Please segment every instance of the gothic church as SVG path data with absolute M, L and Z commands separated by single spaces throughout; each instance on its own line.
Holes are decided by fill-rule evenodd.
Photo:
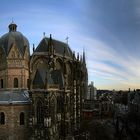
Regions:
M 84 51 L 82 56 L 75 56 L 75 54 L 66 43 L 53 39 L 51 34 L 49 38 L 45 37 L 41 40 L 39 44 L 36 48 L 33 45 L 33 52 L 30 56 L 30 51 L 28 39 L 21 33 L 17 31 L 17 25 L 12 22 L 9 26 L 9 32 L 0 37 L 0 140 L 60 140 L 67 139 L 80 129 L 80 126 L 82 118 L 82 101 L 87 91 L 87 82 L 88 78 Z

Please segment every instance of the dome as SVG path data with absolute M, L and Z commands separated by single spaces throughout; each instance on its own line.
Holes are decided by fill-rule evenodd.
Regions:
M 29 50 L 29 43 L 26 37 L 21 33 L 16 30 L 17 26 L 16 24 L 12 22 L 9 26 L 9 32 L 3 35 L 0 39 L 0 47 L 4 47 L 2 48 L 6 51 L 5 52 L 7 56 L 10 50 L 14 43 L 17 47 L 18 47 L 19 51 L 23 57 L 25 50 L 25 49 L 27 46 Z
M 37 47 L 34 53 L 35 54 L 39 52 L 39 53 L 42 52 L 48 52 L 49 48 L 49 43 L 51 39 L 52 43 L 52 44 L 55 50 L 55 53 L 61 56 L 63 56 L 64 54 L 64 50 L 65 52 L 65 54 L 66 56 L 72 58 L 72 52 L 67 43 L 66 43 L 53 39 L 52 40 L 50 36 L 50 38 L 44 37 L 46 38 L 43 38 Z

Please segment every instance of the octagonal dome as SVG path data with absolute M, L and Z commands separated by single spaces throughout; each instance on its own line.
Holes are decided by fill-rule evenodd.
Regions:
M 27 47 L 29 51 L 29 43 L 26 37 L 21 33 L 16 30 L 17 26 L 16 24 L 12 22 L 9 26 L 9 32 L 3 35 L 0 39 L 0 47 L 4 47 L 2 48 L 6 51 L 5 52 L 7 56 L 10 50 L 14 43 L 17 47 L 18 47 L 19 51 L 22 56 L 24 55 L 25 49 Z

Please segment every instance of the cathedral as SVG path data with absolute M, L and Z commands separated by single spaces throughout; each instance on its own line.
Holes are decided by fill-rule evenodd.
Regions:
M 0 37 L 0 140 L 63 140 L 72 138 L 77 131 L 80 130 L 82 118 L 82 106 L 83 100 L 87 91 L 87 86 L 88 78 L 85 58 L 85 54 L 83 51 L 83 55 L 75 54 L 70 48 L 68 44 L 54 39 L 50 34 L 49 38 L 44 36 L 37 47 L 33 46 L 33 52 L 31 55 L 30 52 L 29 41 L 24 35 L 17 30 L 17 26 L 13 21 L 9 26 L 9 32 Z

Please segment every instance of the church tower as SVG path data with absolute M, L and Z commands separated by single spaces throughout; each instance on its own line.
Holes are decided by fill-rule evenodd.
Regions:
M 28 88 L 29 78 L 29 53 L 29 44 L 27 39 L 21 33 L 17 31 L 17 26 L 16 24 L 12 22 L 9 26 L 9 33 L 6 34 L 1 37 L 0 44 L 0 88 L 9 89 L 16 89 L 14 88 L 26 89 Z
M 31 102 L 29 98 L 28 90 L 29 80 L 29 60 L 30 56 L 29 49 L 29 44 L 27 39 L 21 33 L 17 31 L 17 26 L 16 24 L 12 22 L 8 27 L 9 27 L 9 32 L 4 35 L 0 38 L 0 139 L 5 140 L 23 140 L 27 139 L 28 140 L 29 134 L 28 126 L 29 122 L 29 111 Z

